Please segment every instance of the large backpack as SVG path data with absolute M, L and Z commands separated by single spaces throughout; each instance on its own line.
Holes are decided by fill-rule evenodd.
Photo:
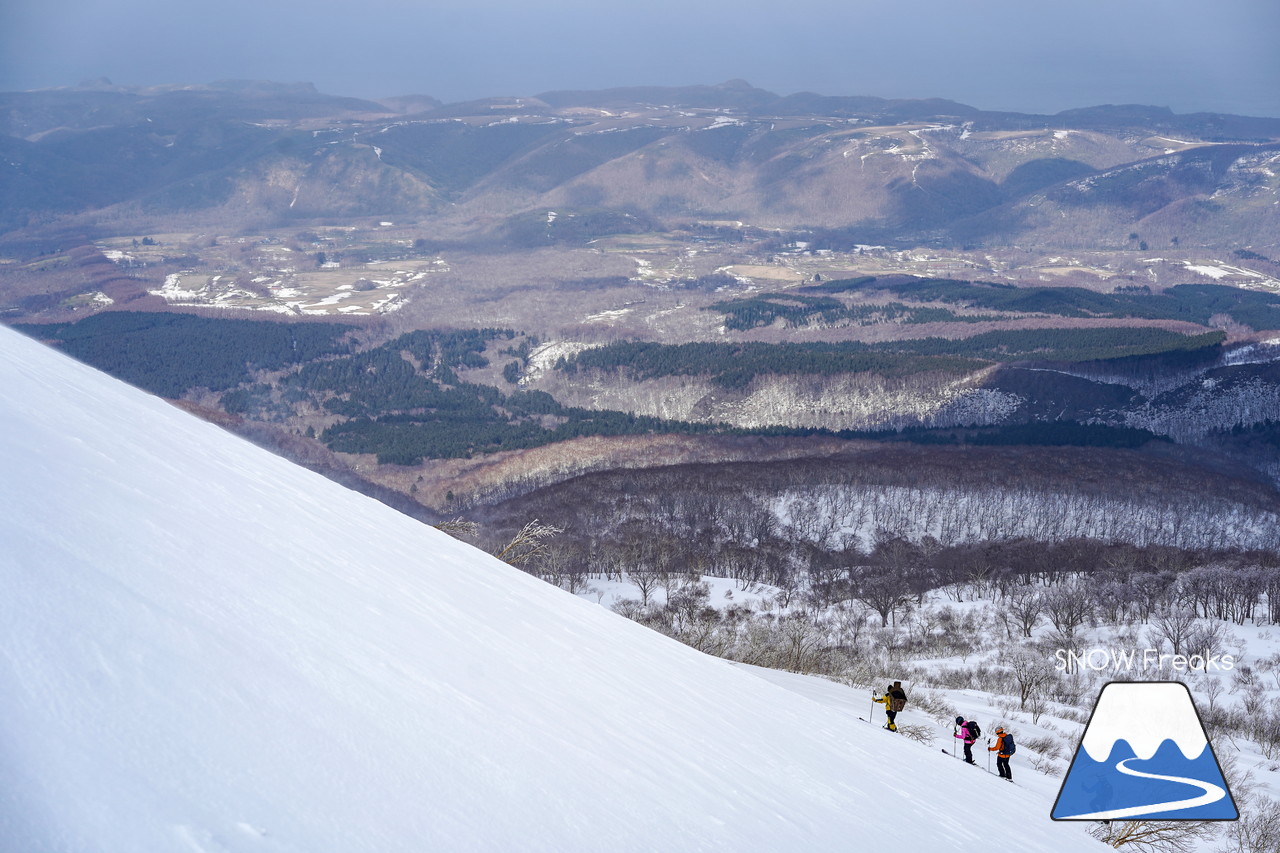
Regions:
M 1016 751 L 1016 745 L 1013 737 L 1011 733 L 1005 731 L 1004 738 L 1003 749 L 1000 751 L 1005 755 L 1012 756 Z
M 889 692 L 891 703 L 890 709 L 896 713 L 903 710 L 907 701 L 906 693 L 900 688 L 896 688 Z
M 974 720 L 969 720 L 965 725 L 968 731 L 969 737 L 976 742 L 982 735 L 982 731 L 978 722 Z

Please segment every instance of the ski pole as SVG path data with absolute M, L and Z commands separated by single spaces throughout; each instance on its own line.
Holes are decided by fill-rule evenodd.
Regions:
M 955 757 L 955 741 L 957 737 L 957 727 L 953 725 L 953 737 L 951 745 L 952 748 L 951 751 L 953 758 Z
M 988 748 L 988 772 L 991 773 L 991 752 Z M 990 744 L 990 739 L 989 736 L 986 740 L 986 744 Z

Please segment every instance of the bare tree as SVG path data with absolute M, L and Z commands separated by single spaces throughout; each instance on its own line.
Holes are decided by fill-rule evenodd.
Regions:
M 1239 819 L 1227 825 L 1225 832 L 1227 846 L 1221 849 L 1222 853 L 1274 853 L 1280 849 L 1280 804 L 1266 797 L 1261 797 L 1256 801 L 1251 801 L 1248 808 L 1242 808 Z
M 1198 620 L 1194 610 L 1183 607 L 1170 607 L 1152 620 L 1150 632 L 1151 641 L 1156 644 L 1167 642 L 1171 646 L 1173 654 L 1180 655 L 1184 653 L 1195 629 Z
M 1265 757 L 1270 761 L 1274 761 L 1280 758 L 1280 699 L 1271 699 L 1268 708 L 1261 708 L 1252 715 L 1251 736 L 1259 745 Z
M 648 607 L 653 594 L 664 582 L 662 575 L 646 566 L 635 566 L 627 572 L 626 577 L 631 583 L 637 587 L 641 597 L 640 601 L 642 607 Z
M 866 605 L 881 616 L 883 626 L 887 627 L 890 615 L 907 601 L 910 591 L 910 585 L 900 573 L 892 572 L 885 572 L 874 567 L 856 567 L 850 571 L 851 578 L 852 596 Z
M 1000 605 L 1001 612 L 1007 613 L 1012 623 L 1020 629 L 1022 638 L 1031 638 L 1033 630 L 1039 622 L 1045 610 L 1044 595 L 1032 586 L 1018 586 L 1013 588 Z
M 1217 700 L 1226 687 L 1219 678 L 1206 679 L 1201 689 L 1207 698 L 1209 705 L 1209 713 L 1212 714 L 1216 711 L 1216 704 Z
M 1104 822 L 1097 825 L 1089 831 L 1095 838 L 1117 849 L 1155 851 L 1159 853 L 1191 853 L 1198 848 L 1201 842 L 1212 835 L 1214 824 L 1206 821 L 1170 821 L 1129 820 Z
M 507 544 L 493 555 L 513 566 L 519 566 L 544 553 L 546 545 L 545 540 L 563 532 L 563 528 L 541 523 L 535 519 L 526 524 Z
M 1166 599 L 1174 581 L 1174 576 L 1170 573 L 1153 573 L 1147 572 L 1133 575 L 1130 580 L 1129 587 L 1132 592 L 1132 601 L 1136 605 L 1140 619 L 1144 622 L 1148 621 L 1160 603 Z
M 556 543 L 547 543 L 539 555 L 529 561 L 537 574 L 552 583 L 574 594 L 584 591 L 587 587 L 588 575 L 586 571 L 581 549 L 570 544 Z
M 820 645 L 823 638 L 822 633 L 808 617 L 802 614 L 793 614 L 782 618 L 779 623 L 782 634 L 785 652 L 780 667 L 795 672 L 804 672 L 811 669 L 812 659 Z
M 1079 580 L 1068 583 L 1064 583 L 1052 588 L 1043 595 L 1044 607 L 1046 614 L 1056 630 L 1064 637 L 1069 638 L 1073 637 L 1076 630 L 1088 619 L 1092 612 L 1091 593 Z
M 435 529 L 440 530 L 455 538 L 461 539 L 465 541 L 472 539 L 478 532 L 480 527 L 478 523 L 466 520 L 460 517 L 455 518 L 434 525 Z
M 1005 662 L 1019 691 L 1020 709 L 1025 711 L 1033 698 L 1044 693 L 1046 688 L 1053 681 L 1053 671 L 1044 658 L 1023 649 L 1019 649 L 1010 655 Z
M 1268 618 L 1272 624 L 1280 624 L 1280 569 L 1271 566 L 1264 571 L 1263 582 L 1267 600 Z
M 836 605 L 833 613 L 835 638 L 837 642 L 843 646 L 850 647 L 856 646 L 866 626 L 869 618 L 867 613 L 846 603 Z
M 1231 632 L 1222 621 L 1212 620 L 1204 620 L 1194 624 L 1186 644 L 1187 652 L 1192 655 L 1199 654 L 1203 655 L 1206 661 L 1215 652 L 1219 652 L 1229 643 L 1236 639 Z

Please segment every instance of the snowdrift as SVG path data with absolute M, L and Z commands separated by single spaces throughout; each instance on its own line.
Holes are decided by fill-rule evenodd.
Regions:
M 0 328 L 0 843 L 4 851 L 295 851 L 301 853 L 464 851 L 844 851 L 885 847 L 987 853 L 994 841 L 1016 850 L 1097 850 L 1079 826 L 1051 823 L 1050 802 L 664 638 L 509 567 L 488 556 L 10 331 Z

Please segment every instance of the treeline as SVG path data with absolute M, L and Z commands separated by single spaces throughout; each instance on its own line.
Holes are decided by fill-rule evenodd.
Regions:
M 884 433 L 841 432 L 780 426 L 751 430 L 563 406 L 543 391 L 503 393 L 491 386 L 460 381 L 458 370 L 488 366 L 485 352 L 491 342 L 516 337 L 511 329 L 415 331 L 368 351 L 352 352 L 348 325 L 329 323 L 290 323 L 208 318 L 176 313 L 104 312 L 74 324 L 24 327 L 78 358 L 139 387 L 173 399 L 199 387 L 222 392 L 221 403 L 227 412 L 261 420 L 286 421 L 307 405 L 341 418 L 319 436 L 334 451 L 375 454 L 382 463 L 411 465 L 425 458 L 448 458 L 545 445 L 581 436 L 650 434 L 817 435 L 927 443 L 979 442 L 1079 443 L 1081 436 L 1062 427 L 1024 427 L 1025 436 L 990 430 L 985 437 L 961 437 L 936 432 Z M 710 373 L 724 387 L 743 387 L 763 371 L 811 374 L 868 371 L 897 375 L 934 371 L 961 373 L 980 367 L 982 362 L 946 356 L 880 352 L 861 344 L 765 345 L 621 343 L 588 352 L 562 368 L 572 373 L 580 367 L 632 370 L 642 378 Z M 1129 446 L 1138 439 L 1092 426 L 1092 444 Z M 252 381 L 257 370 L 282 370 L 296 364 L 299 368 L 272 385 Z
M 1066 451 L 1031 448 L 1015 454 L 971 444 L 948 448 L 919 448 L 905 442 L 881 442 L 873 447 L 852 445 L 847 452 L 829 457 L 592 473 L 525 494 L 494 510 L 495 518 L 514 511 L 558 526 L 610 537 L 634 524 L 655 522 L 700 555 L 714 554 L 724 542 L 763 556 L 771 536 L 823 551 L 844 551 L 887 536 L 964 548 L 994 539 L 1021 539 L 1045 544 L 1090 539 L 1202 551 L 1229 547 L 1280 549 L 1280 536 L 1272 493 L 1199 470 L 1178 471 L 1154 456 L 1120 452 L 1096 445 L 1136 443 L 1146 436 L 1120 430 L 1108 437 L 1085 430 L 1047 437 L 1073 444 Z M 1006 433 L 1010 440 L 1033 441 L 1035 437 Z
M 1017 313 L 1035 313 L 1077 318 L 1090 317 L 1181 320 L 1205 325 L 1215 314 L 1227 314 L 1237 322 L 1259 329 L 1280 329 L 1280 295 L 1220 285 L 1182 284 L 1155 294 L 1130 291 L 1103 293 L 1077 287 L 1020 287 L 1005 284 L 937 279 L 928 279 L 912 282 L 876 284 L 875 288 L 917 302 L 936 302 Z
M 911 428 L 900 431 L 868 432 L 843 431 L 835 433 L 838 437 L 902 441 L 927 445 L 1029 446 L 1065 446 L 1134 449 L 1153 441 L 1171 443 L 1169 438 L 1145 429 L 1112 426 L 1101 424 L 1085 424 L 1070 420 L 1003 425 L 991 428 L 973 428 L 956 430 Z
M 592 240 L 608 235 L 648 233 L 657 227 L 653 220 L 642 213 L 608 209 L 591 209 L 551 212 L 542 211 L 512 216 L 495 233 L 495 238 L 507 247 L 534 248 L 550 245 L 586 245 Z
M 137 387 L 173 399 L 192 389 L 200 387 L 218 391 L 240 385 L 256 370 L 276 370 L 351 350 L 346 338 L 354 327 L 335 323 L 303 323 L 210 318 L 174 313 L 102 312 L 75 323 L 17 326 L 21 331 L 48 342 L 72 356 Z
M 457 370 L 488 366 L 485 351 L 491 341 L 515 337 L 507 328 L 451 331 L 414 331 L 368 351 L 310 363 L 280 381 L 280 398 L 292 405 L 304 400 L 343 419 L 322 432 L 320 437 L 333 451 L 374 454 L 382 464 L 414 465 L 426 458 L 459 458 L 481 453 L 534 447 L 583 436 L 652 433 L 705 433 L 717 427 L 673 422 L 616 411 L 597 411 L 563 406 L 544 391 L 521 391 L 507 395 L 492 386 L 460 381 Z M 234 389 L 222 398 L 227 410 L 245 409 L 264 389 Z
M 1259 330 L 1280 328 L 1280 295 L 1220 285 L 1182 284 L 1154 294 L 1145 288 L 1124 288 L 1108 294 L 1078 287 L 1021 287 L 1009 284 L 941 279 L 927 279 L 904 282 L 879 282 L 872 276 L 823 282 L 801 288 L 806 293 L 765 294 L 742 299 L 721 301 L 706 308 L 724 313 L 726 328 L 740 331 L 773 324 L 780 319 L 792 326 L 842 322 L 871 323 L 982 322 L 1001 318 L 993 315 L 956 314 L 948 309 L 913 303 L 935 303 L 1021 315 L 1033 314 L 1075 318 L 1177 320 L 1206 325 L 1214 315 L 1225 314 L 1237 322 Z M 912 303 L 856 304 L 849 306 L 829 295 L 806 295 L 843 293 L 853 291 L 890 293 Z
M 1195 335 L 1186 335 L 1155 327 L 1061 328 L 993 331 L 961 339 L 951 339 L 935 337 L 882 343 L 870 345 L 881 351 L 892 350 L 928 355 L 966 356 L 997 362 L 1008 362 L 1034 360 L 1067 362 L 1106 361 L 1143 356 L 1200 350 L 1220 345 L 1225 339 L 1225 333 L 1216 331 Z
M 1003 318 L 991 315 L 961 315 L 944 308 L 906 305 L 899 302 L 847 306 L 832 297 L 791 293 L 784 295 L 767 295 L 714 303 L 704 309 L 723 313 L 725 328 L 738 331 L 771 325 L 780 319 L 792 327 L 806 326 L 818 322 L 827 324 L 846 323 L 865 325 L 891 322 L 913 324 L 937 322 L 986 322 Z M 822 289 L 839 293 L 844 282 L 834 282 Z
M 492 387 L 460 383 L 455 372 L 460 367 L 486 367 L 488 362 L 483 353 L 489 341 L 499 337 L 512 338 L 515 332 L 499 329 L 411 332 L 377 348 L 345 357 L 307 364 L 281 384 L 319 397 L 318 402 L 331 412 L 348 417 L 370 416 L 418 409 L 460 413 L 463 417 L 474 416 L 499 402 L 500 394 Z
M 1202 349 L 1220 344 L 1225 337 L 1221 331 L 1189 336 L 1155 327 L 1129 328 L 1042 329 L 994 331 L 960 339 L 931 338 L 875 343 L 847 342 L 779 343 L 692 343 L 671 345 L 637 341 L 619 342 L 587 350 L 556 363 L 556 368 L 572 376 L 582 368 L 624 373 L 639 381 L 670 376 L 705 376 L 725 388 L 744 388 L 759 374 L 795 374 L 826 375 L 868 372 L 889 376 L 903 376 L 926 372 L 968 373 L 994 362 L 1025 361 L 1099 361 Z
M 845 317 L 845 306 L 839 301 L 829 297 L 815 297 L 796 294 L 765 296 L 717 302 L 703 309 L 718 311 L 725 315 L 725 327 L 738 331 L 769 325 L 781 318 L 793 326 L 808 325 L 815 315 L 822 321 L 830 323 Z
M 536 447 L 580 437 L 649 434 L 703 434 L 718 431 L 716 426 L 671 421 L 617 411 L 556 407 L 555 415 L 562 420 L 549 428 L 505 398 L 486 410 L 476 406 L 468 414 L 440 411 L 410 415 L 400 414 L 356 418 L 326 429 L 321 438 L 335 451 L 376 454 L 380 464 L 417 465 L 425 458 L 468 458 L 476 454 Z
M 782 535 L 758 519 L 743 518 L 743 532 L 757 537 L 751 545 L 725 540 L 704 523 L 664 523 L 672 517 L 693 520 L 699 506 L 679 501 L 667 518 L 633 519 L 620 528 L 581 528 L 562 533 L 521 567 L 577 594 L 597 579 L 632 583 L 636 594 L 616 607 L 625 615 L 709 653 L 767 666 L 840 675 L 860 661 L 880 659 L 886 645 L 909 657 L 967 655 L 979 650 L 980 626 L 940 622 L 936 613 L 919 624 L 928 594 L 942 588 L 958 600 L 972 597 L 996 599 L 995 628 L 1010 641 L 1025 642 L 1047 627 L 1054 647 L 1070 647 L 1082 628 L 1089 625 L 1149 626 L 1153 641 L 1180 655 L 1222 646 L 1222 636 L 1202 619 L 1280 623 L 1280 558 L 1275 552 L 1144 547 L 1081 538 L 1049 544 L 1026 540 L 998 540 L 943 546 L 935 540 L 912 541 L 885 535 L 866 548 L 823 549 Z M 769 590 L 764 608 L 748 603 L 713 606 L 702 577 L 731 578 L 739 590 Z M 938 686 L 981 687 L 965 680 Z M 1036 689 L 1050 694 L 1050 685 L 1041 680 Z M 1065 692 L 1052 698 L 1074 702 Z
M 876 276 L 861 276 L 851 279 L 841 279 L 818 282 L 800 289 L 807 291 L 829 293 L 836 293 L 860 290 L 864 287 L 876 281 Z
M 1238 423 L 1230 430 L 1225 432 L 1233 437 L 1243 437 L 1280 448 L 1280 421 L 1268 419 L 1247 426 Z
M 670 345 L 647 342 L 620 342 L 584 351 L 573 358 L 557 361 L 556 368 L 574 376 L 579 369 L 624 370 L 638 381 L 671 376 L 709 376 L 715 383 L 728 388 L 743 388 L 756 376 L 763 373 L 830 375 L 841 373 L 872 372 L 894 376 L 936 371 L 961 374 L 980 368 L 983 363 L 972 359 L 955 358 L 943 354 L 911 355 L 878 350 L 870 345 L 857 342 L 791 344 L 741 343 L 694 343 Z

